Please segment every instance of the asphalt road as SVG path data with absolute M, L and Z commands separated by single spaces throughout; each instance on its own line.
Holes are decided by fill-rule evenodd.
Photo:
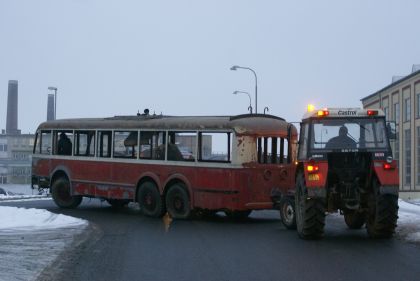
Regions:
M 105 203 L 101 204 L 98 200 L 85 200 L 79 208 L 72 210 L 62 210 L 57 208 L 52 201 L 40 201 L 8 203 L 13 206 L 43 208 L 53 212 L 65 214 L 89 220 L 93 226 L 86 241 L 80 245 L 75 245 L 61 256 L 58 261 L 48 268 L 42 279 L 49 280 L 207 280 L 309 280 L 313 281 L 320 280 L 420 280 L 420 246 L 396 239 L 386 240 L 373 240 L 368 238 L 365 230 L 348 230 L 340 216 L 328 216 L 325 239 L 316 241 L 305 241 L 298 238 L 296 232 L 285 229 L 281 224 L 277 211 L 261 211 L 252 213 L 248 220 L 241 222 L 231 222 L 221 214 L 211 218 L 182 221 L 173 221 L 167 232 L 162 220 L 144 217 L 135 209 L 131 208 L 115 211 Z

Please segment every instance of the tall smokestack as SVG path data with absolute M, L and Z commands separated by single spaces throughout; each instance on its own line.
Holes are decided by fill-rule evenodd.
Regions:
M 47 109 L 47 121 L 54 120 L 54 94 L 48 94 Z
M 6 134 L 19 134 L 18 125 L 18 81 L 16 80 L 9 80 L 8 85 L 8 99 L 7 108 L 6 129 Z

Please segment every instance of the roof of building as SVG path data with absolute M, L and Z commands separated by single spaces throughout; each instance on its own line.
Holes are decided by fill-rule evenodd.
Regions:
M 408 75 L 390 84 L 376 92 L 361 99 L 360 99 L 363 103 L 363 101 L 372 97 L 382 92 L 399 84 L 404 82 L 409 79 L 419 74 L 420 74 L 420 69 Z

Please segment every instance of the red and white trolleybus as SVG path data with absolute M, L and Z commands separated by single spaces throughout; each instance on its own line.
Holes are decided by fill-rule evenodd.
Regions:
M 73 208 L 79 205 L 83 197 L 100 198 L 108 201 L 111 205 L 122 206 L 130 202 L 138 202 L 143 213 L 148 216 L 157 217 L 162 216 L 166 211 L 174 218 L 187 218 L 193 210 L 216 211 L 224 211 L 229 215 L 235 217 L 246 217 L 253 210 L 276 208 L 281 199 L 287 199 L 290 191 L 294 189 L 297 130 L 293 125 L 276 116 L 257 114 L 233 116 L 167 116 L 146 114 L 134 116 L 119 116 L 99 119 L 69 119 L 44 122 L 37 128 L 32 167 L 32 188 L 49 188 L 55 203 L 61 208 Z M 289 214 L 289 219 L 294 219 L 293 214 Z

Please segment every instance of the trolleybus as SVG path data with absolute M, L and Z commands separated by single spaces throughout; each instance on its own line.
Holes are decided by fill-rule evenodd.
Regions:
M 83 197 L 106 199 L 112 206 L 122 206 L 131 202 L 138 202 L 143 213 L 148 216 L 159 217 L 168 212 L 171 217 L 179 219 L 188 218 L 194 210 L 212 211 L 225 211 L 228 216 L 237 217 L 247 217 L 252 210 L 277 208 L 282 199 L 290 203 L 294 184 L 297 137 L 296 127 L 279 117 L 262 114 L 251 114 L 235 116 L 170 116 L 142 114 L 135 116 L 117 116 L 108 118 L 55 120 L 42 123 L 37 129 L 32 161 L 32 187 L 49 189 L 56 204 L 62 208 L 74 208 L 80 204 Z M 293 208 L 286 206 L 283 214 L 294 223 Z

